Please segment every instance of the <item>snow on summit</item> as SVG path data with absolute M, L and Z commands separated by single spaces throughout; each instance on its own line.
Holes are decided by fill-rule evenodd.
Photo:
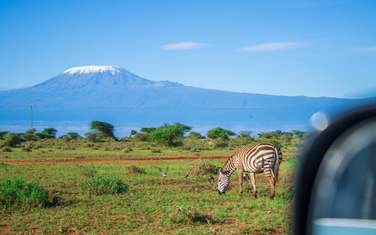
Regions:
M 99 73 L 110 72 L 111 74 L 115 74 L 120 72 L 120 70 L 118 67 L 105 65 L 92 65 L 88 66 L 84 66 L 74 67 L 68 69 L 63 72 L 63 74 L 80 74 L 95 73 Z

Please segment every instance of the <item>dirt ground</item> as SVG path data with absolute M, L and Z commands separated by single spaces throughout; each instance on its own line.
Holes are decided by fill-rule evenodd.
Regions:
M 112 163 L 133 162 L 156 161 L 167 161 L 190 160 L 216 160 L 227 159 L 229 156 L 213 156 L 209 157 L 181 156 L 160 156 L 156 157 L 133 158 L 132 157 L 122 158 L 87 158 L 65 159 L 6 159 L 0 160 L 0 163 L 17 164 L 70 164 L 75 163 L 79 164 L 100 163 Z

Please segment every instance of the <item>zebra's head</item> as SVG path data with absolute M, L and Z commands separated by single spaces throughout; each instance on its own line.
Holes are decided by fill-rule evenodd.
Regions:
M 219 195 L 220 194 L 225 193 L 226 190 L 228 189 L 230 177 L 229 176 L 229 172 L 226 172 L 221 169 L 219 169 L 218 183 L 218 187 L 217 187 Z

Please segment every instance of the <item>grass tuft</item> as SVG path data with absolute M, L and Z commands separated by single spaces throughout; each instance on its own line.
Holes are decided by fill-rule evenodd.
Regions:
M 134 165 L 131 165 L 127 167 L 128 169 L 128 173 L 133 174 L 146 174 L 146 170 L 144 168 L 138 167 Z
M 211 224 L 216 223 L 216 222 L 211 215 L 202 213 L 197 210 L 197 209 L 189 207 L 187 208 L 178 207 L 175 213 L 173 213 L 170 217 L 171 222 L 179 224 L 180 223 L 190 223 L 207 224 Z
M 3 208 L 7 209 L 11 208 L 28 209 L 35 207 L 45 207 L 48 203 L 48 191 L 43 188 L 35 182 L 29 181 L 19 178 L 14 178 L 12 179 L 5 179 L 1 181 L 0 186 L 0 204 Z
M 194 176 L 196 177 L 204 175 L 213 175 L 218 173 L 218 169 L 220 168 L 215 165 L 206 161 L 200 161 L 199 163 L 195 163 L 189 168 L 187 172 L 187 176 Z
M 92 195 L 116 194 L 125 193 L 128 189 L 128 185 L 122 180 L 111 175 L 104 175 L 100 176 L 94 176 L 87 179 L 82 185 L 82 190 Z

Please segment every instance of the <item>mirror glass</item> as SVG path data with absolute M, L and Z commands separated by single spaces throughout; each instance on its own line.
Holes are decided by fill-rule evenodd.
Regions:
M 372 119 L 361 123 L 350 129 L 340 136 L 326 153 L 324 157 L 315 181 L 310 205 L 308 227 L 308 234 L 322 235 L 323 234 L 376 234 L 376 119 Z

